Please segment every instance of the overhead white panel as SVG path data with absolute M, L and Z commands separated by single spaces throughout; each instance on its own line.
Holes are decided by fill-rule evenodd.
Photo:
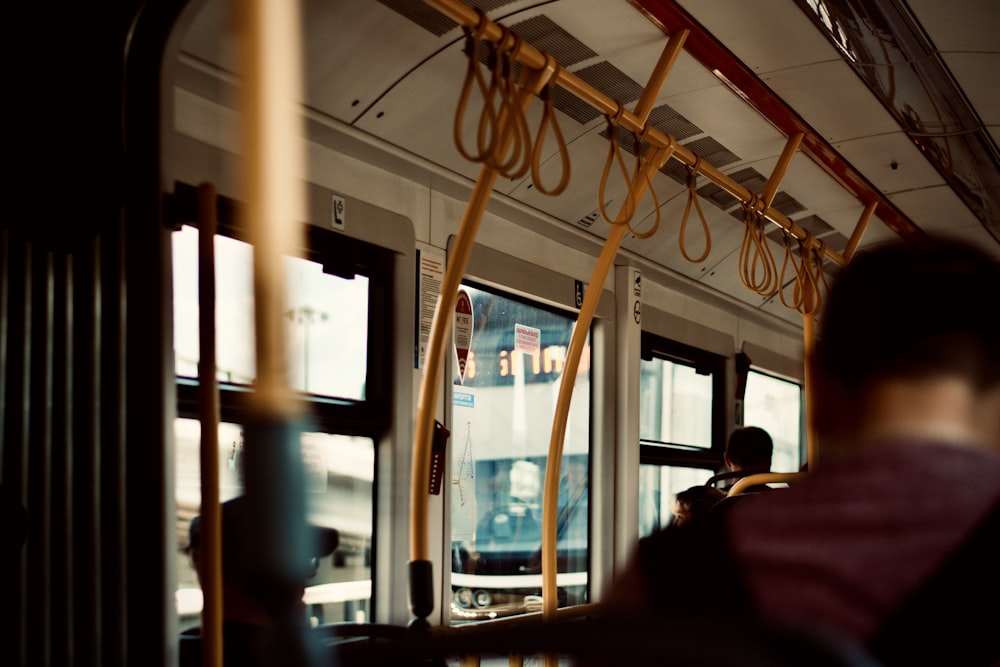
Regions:
M 889 113 L 872 95 L 853 70 L 841 61 L 829 61 L 765 74 L 762 78 L 784 101 L 790 105 L 822 136 L 831 143 L 862 137 L 899 131 L 899 126 Z
M 943 178 L 908 137 L 900 131 L 892 133 L 836 143 L 833 147 L 884 193 L 892 193 L 919 188 L 940 186 L 945 182 Z
M 951 189 L 944 185 L 936 187 L 891 194 L 888 198 L 905 213 L 922 229 L 929 232 L 940 232 L 965 228 L 981 228 L 981 224 L 968 208 Z

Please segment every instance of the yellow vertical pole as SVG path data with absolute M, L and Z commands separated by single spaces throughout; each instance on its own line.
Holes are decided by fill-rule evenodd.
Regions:
M 221 519 L 219 485 L 218 444 L 219 404 L 216 374 L 216 338 L 215 323 L 216 297 L 214 241 L 217 224 L 216 190 L 211 184 L 202 184 L 197 192 L 199 241 L 198 268 L 199 302 L 199 344 L 200 354 L 198 370 L 199 384 L 200 460 L 201 505 L 200 510 L 199 582 L 203 593 L 203 606 L 201 623 L 202 649 L 202 663 L 208 667 L 221 667 L 223 658 L 222 631 Z
M 804 383 L 806 426 L 807 463 L 809 472 L 813 472 L 819 467 L 819 445 L 818 436 L 815 424 L 815 413 L 812 368 L 815 345 L 815 316 L 807 313 L 803 318 L 804 370 Z
M 433 588 L 429 566 L 427 496 L 438 382 L 442 371 L 444 354 L 450 333 L 459 287 L 466 270 L 476 235 L 498 175 L 498 170 L 485 165 L 481 169 L 461 222 L 454 248 L 449 258 L 432 322 L 418 402 L 411 467 L 410 538 L 410 608 L 418 619 L 425 619 L 433 609 Z M 532 74 L 520 92 L 515 108 L 523 112 L 533 97 L 552 77 L 555 71 L 555 62 L 547 61 L 546 66 Z M 504 155 L 514 135 L 504 130 L 511 120 L 508 113 L 501 113 L 497 121 L 497 134 L 503 138 L 496 155 Z
M 849 262 L 853 256 L 866 230 L 872 216 L 877 206 L 877 202 L 873 201 L 868 204 L 863 211 L 843 253 L 844 259 Z
M 546 466 L 543 508 L 541 558 L 543 605 L 543 619 L 554 619 L 558 607 L 556 542 L 557 538 L 558 490 L 565 431 L 575 377 L 600 295 L 628 225 L 617 224 L 612 226 L 596 265 L 572 335 L 560 381 L 560 385 L 550 438 L 550 444 Z M 637 105 L 638 122 L 644 126 L 655 100 L 688 35 L 688 31 L 680 31 L 671 35 Z M 672 137 L 667 137 L 667 146 L 658 150 L 643 164 L 629 193 L 629 202 L 624 203 L 619 212 L 618 223 L 625 211 L 634 211 L 652 180 L 653 175 L 669 160 L 675 148 Z M 556 657 L 546 654 L 545 664 L 553 664 Z M 616 141 L 612 135 L 608 141 Z
M 244 212 L 253 252 L 254 326 L 257 376 L 244 429 L 244 496 L 255 525 L 242 544 L 259 587 L 271 593 L 262 599 L 274 625 L 264 661 L 274 660 L 280 653 L 282 664 L 303 665 L 315 661 L 315 638 L 310 634 L 298 603 L 306 578 L 309 555 L 301 439 L 304 407 L 288 385 L 288 358 L 285 341 L 286 280 L 283 261 L 304 247 L 304 224 L 307 218 L 305 190 L 306 164 L 306 136 L 302 110 L 303 98 L 299 2 L 293 0 L 233 0 L 232 10 L 240 31 L 242 168 Z
M 287 360 L 284 337 L 285 280 L 282 261 L 302 245 L 301 223 L 306 220 L 304 130 L 300 105 L 302 98 L 298 3 L 284 0 L 240 0 L 232 4 L 244 30 L 241 53 L 245 71 L 242 81 L 243 102 L 244 176 L 247 221 L 253 243 L 257 380 L 254 400 L 261 409 L 283 415 L 294 414 L 296 410 L 287 383 Z

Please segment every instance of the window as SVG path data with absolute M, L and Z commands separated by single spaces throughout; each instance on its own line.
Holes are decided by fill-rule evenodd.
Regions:
M 285 315 L 290 384 L 309 405 L 311 430 L 301 435 L 309 521 L 337 529 L 340 539 L 336 552 L 318 564 L 315 575 L 309 580 L 304 599 L 315 622 L 364 622 L 371 618 L 374 509 L 375 443 L 387 417 L 385 364 L 368 349 L 381 349 L 387 316 L 385 286 L 391 282 L 383 254 L 376 248 L 324 230 L 308 227 L 308 246 L 300 256 L 285 258 L 288 309 Z M 198 365 L 200 360 L 198 333 L 198 229 L 184 226 L 173 234 L 175 371 L 178 385 L 178 417 L 175 423 L 179 556 L 177 605 L 181 629 L 198 623 L 203 600 L 187 553 L 188 526 L 200 507 L 200 424 L 197 418 Z M 225 228 L 215 237 L 217 366 L 221 411 L 219 440 L 220 499 L 224 501 L 243 493 L 240 465 L 243 445 L 242 421 L 247 418 L 247 397 L 256 379 L 251 246 L 238 238 L 239 229 Z
M 744 424 L 762 427 L 771 434 L 774 444 L 774 451 L 772 461 L 772 472 L 798 472 L 802 462 L 802 387 L 798 384 L 756 371 L 749 370 L 744 400 Z
M 553 420 L 575 317 L 503 294 L 493 289 L 467 284 L 462 289 L 471 307 L 471 332 L 465 361 L 457 364 L 453 379 L 451 436 L 447 447 L 451 454 L 452 621 L 458 623 L 541 610 L 541 543 L 543 487 Z M 587 601 L 589 508 L 590 388 L 590 353 L 588 344 L 573 382 L 573 394 L 564 439 L 557 525 L 558 590 L 560 607 Z
M 721 463 L 725 440 L 724 428 L 725 402 L 725 359 L 720 356 L 643 332 L 643 358 L 641 362 L 640 426 L 639 531 L 642 537 L 671 522 L 674 494 L 691 486 L 702 484 L 713 474 Z

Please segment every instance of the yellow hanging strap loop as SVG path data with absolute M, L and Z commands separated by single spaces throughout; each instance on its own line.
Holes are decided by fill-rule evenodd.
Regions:
M 805 273 L 809 275 L 811 290 L 804 302 L 801 313 L 806 316 L 812 316 L 819 313 L 822 303 L 822 293 L 821 288 L 828 289 L 825 274 L 822 267 L 825 244 L 820 240 L 818 248 L 810 248 L 804 249 L 803 264 Z
M 783 307 L 801 312 L 803 294 L 802 289 L 803 279 L 802 272 L 803 268 L 801 263 L 796 263 L 792 248 L 790 235 L 786 232 L 783 237 L 784 255 L 780 273 L 778 294 Z M 786 300 L 785 294 L 786 276 L 790 266 L 794 273 L 794 286 L 792 300 Z
M 562 193 L 568 185 L 571 171 L 571 167 L 567 146 L 560 128 L 552 101 L 553 87 L 557 72 L 558 64 L 552 56 L 546 53 L 546 67 L 553 70 L 552 75 L 540 94 L 543 104 L 542 116 L 532 149 L 531 172 L 533 186 L 544 195 L 556 196 Z M 542 150 L 547 129 L 551 125 L 561 163 L 561 178 L 555 187 L 551 189 L 546 189 L 542 182 L 540 173 Z
M 812 254 L 807 238 L 800 242 L 799 252 L 800 256 L 800 264 L 799 279 L 797 285 L 797 292 L 798 312 L 803 315 L 810 315 L 814 309 L 814 304 L 818 301 L 817 294 L 816 276 L 811 272 Z
M 679 248 L 685 259 L 693 263 L 699 263 L 703 261 L 709 256 L 711 249 L 711 236 L 707 221 L 701 208 L 697 194 L 696 187 L 697 177 L 700 167 L 701 157 L 696 155 L 694 165 L 688 168 L 687 186 L 688 196 L 679 231 Z M 692 204 L 697 211 L 705 238 L 705 245 L 703 253 L 696 258 L 691 258 L 686 249 L 686 228 Z
M 645 239 L 650 237 L 657 231 L 661 221 L 661 214 L 659 202 L 654 189 L 650 170 L 643 168 L 646 158 L 643 154 L 644 145 L 648 150 L 649 145 L 645 141 L 649 126 L 645 125 L 641 134 L 633 133 L 636 162 L 634 175 L 630 180 L 629 194 L 630 198 L 641 177 L 646 180 L 646 188 L 653 200 L 654 208 L 654 222 L 646 232 L 636 232 L 629 222 L 629 230 L 634 238 Z
M 751 201 L 743 203 L 745 228 L 739 256 L 739 278 L 745 287 L 766 298 L 772 296 L 777 289 L 778 281 L 777 268 L 764 234 L 764 217 L 759 209 L 761 202 L 755 195 L 751 195 Z
M 501 27 L 502 33 L 500 40 L 496 43 L 488 43 L 487 60 L 486 66 L 490 72 L 490 81 L 484 100 L 484 112 L 480 117 L 477 138 L 477 146 L 482 156 L 483 163 L 499 172 L 497 152 L 500 148 L 503 133 L 501 129 L 506 103 L 505 79 L 502 71 L 501 52 L 508 35 L 506 28 Z
M 495 126 L 497 120 L 496 113 L 489 101 L 489 89 L 481 69 L 479 54 L 482 36 L 488 23 L 484 13 L 477 9 L 479 16 L 479 22 L 475 30 L 464 28 L 466 39 L 464 50 L 468 60 L 466 75 L 460 94 L 453 129 L 454 139 L 459 153 L 470 162 L 482 162 L 493 147 L 478 145 L 479 153 L 473 154 L 466 148 L 462 137 L 465 112 L 474 87 L 477 88 L 483 99 L 483 109 L 480 119 L 480 130 L 484 122 L 491 126 Z
M 531 135 L 524 111 L 521 96 L 523 90 L 515 81 L 515 66 L 522 47 L 522 39 L 502 26 L 503 35 L 497 46 L 495 76 L 496 88 L 500 97 L 497 124 L 499 131 L 499 140 L 494 143 L 492 153 L 487 157 L 486 164 L 505 177 L 515 179 L 522 177 L 530 169 L 531 147 Z M 522 80 L 528 76 L 528 68 L 522 68 L 520 75 Z
M 624 106 L 618 101 L 618 107 L 614 117 L 607 116 L 609 149 L 599 186 L 599 210 L 604 220 L 612 225 L 628 225 L 634 215 L 636 207 L 632 197 L 627 194 L 617 217 L 613 220 L 607 215 L 605 194 L 608 178 L 613 164 L 617 162 L 619 170 L 626 182 L 628 191 L 631 192 L 632 186 L 631 177 L 622 157 L 618 142 L 618 124 L 624 111 Z

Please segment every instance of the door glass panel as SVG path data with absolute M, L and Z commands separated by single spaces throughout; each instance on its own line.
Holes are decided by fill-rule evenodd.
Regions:
M 464 285 L 471 306 L 470 339 L 456 325 L 456 370 L 453 380 L 453 420 L 448 448 L 450 453 L 452 576 L 451 620 L 458 623 L 541 610 L 541 543 L 543 491 L 552 425 L 567 352 L 576 318 L 486 290 Z M 590 352 L 588 343 L 573 381 L 572 399 L 564 436 L 557 525 L 558 590 L 560 607 L 587 601 L 589 505 L 590 387 Z

